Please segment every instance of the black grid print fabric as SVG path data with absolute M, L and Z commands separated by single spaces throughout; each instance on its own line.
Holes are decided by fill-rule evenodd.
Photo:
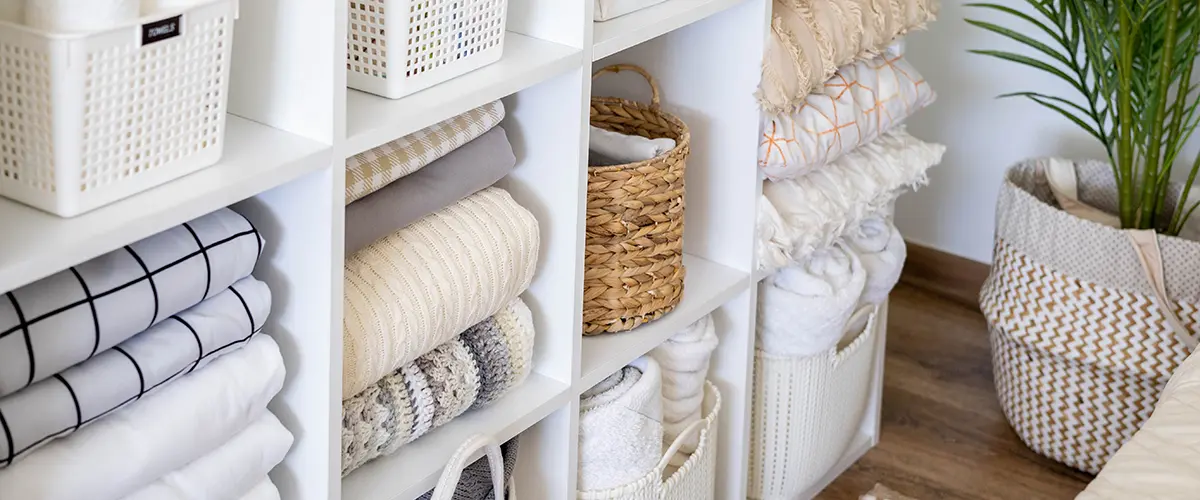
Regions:
M 142 397 L 160 387 L 203 366 L 216 357 L 239 348 L 261 328 L 270 311 L 271 295 L 267 285 L 248 276 L 227 289 L 88 360 L 0 400 L 0 468 L 54 439 L 64 436 Z
M 263 241 L 248 220 L 228 208 L 224 208 L 0 296 L 0 396 L 6 396 L 109 349 L 136 334 L 228 287 L 251 273 L 262 250 Z

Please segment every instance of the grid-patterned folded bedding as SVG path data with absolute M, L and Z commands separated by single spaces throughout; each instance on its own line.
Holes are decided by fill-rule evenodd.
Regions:
M 506 112 L 501 101 L 496 101 L 435 124 L 411 134 L 350 158 L 346 163 L 346 205 L 382 188 L 392 182 L 416 171 L 476 138 L 499 124 Z
M 214 212 L 88 261 L 0 296 L 0 396 L 8 395 L 105 351 L 134 335 L 220 292 L 251 273 L 265 243 L 248 220 L 226 207 Z
M 222 292 L 88 360 L 6 397 L 0 398 L 0 443 L 0 467 L 4 467 L 52 440 L 66 436 L 149 394 L 182 376 L 201 368 L 218 357 L 237 349 L 262 327 L 270 311 L 271 295 L 268 285 L 248 276 Z
M 457 336 L 462 331 L 493 314 L 530 286 L 537 263 L 540 237 L 537 220 L 506 192 L 497 188 L 487 188 L 372 244 L 347 258 L 345 265 L 343 349 L 343 396 L 351 398 L 392 372 Z
M 518 297 L 510 302 L 494 315 L 471 327 L 457 337 L 388 375 L 361 393 L 343 402 L 342 447 L 342 470 L 344 476 L 373 459 L 390 454 L 469 410 L 491 404 L 526 379 L 531 370 L 534 339 L 535 335 L 531 311 Z

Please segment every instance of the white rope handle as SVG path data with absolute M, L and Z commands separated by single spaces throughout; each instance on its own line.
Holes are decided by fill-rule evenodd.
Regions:
M 693 422 L 681 432 L 666 451 L 660 460 L 656 468 L 660 476 L 666 469 L 670 462 L 670 460 L 688 440 L 692 434 L 697 434 L 703 429 L 707 422 L 704 418 Z
M 475 434 L 468 438 L 455 452 L 449 460 L 431 496 L 431 500 L 452 500 L 464 468 L 468 465 L 467 461 L 476 450 L 484 449 L 489 462 L 493 485 L 493 491 L 499 493 L 505 491 L 504 484 L 504 468 L 503 459 L 499 445 L 493 437 L 480 434 Z

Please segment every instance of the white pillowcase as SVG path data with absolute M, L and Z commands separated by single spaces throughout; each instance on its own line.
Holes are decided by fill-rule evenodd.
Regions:
M 910 115 L 934 101 L 935 95 L 928 83 L 903 57 L 886 53 L 842 67 L 824 86 L 822 91 L 810 94 L 795 112 L 764 116 L 759 149 L 759 165 L 769 179 L 787 179 L 799 177 L 836 159 L 844 154 L 900 125 Z

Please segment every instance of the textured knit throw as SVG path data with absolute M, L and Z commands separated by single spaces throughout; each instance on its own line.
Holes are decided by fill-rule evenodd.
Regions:
M 531 311 L 518 297 L 494 315 L 472 326 L 456 338 L 396 370 L 358 395 L 343 402 L 342 455 L 343 476 L 376 457 L 392 454 L 407 444 L 469 410 L 490 404 L 524 381 L 532 367 L 534 330 Z
M 371 150 L 359 154 L 346 161 L 346 205 L 382 188 L 392 182 L 416 171 L 483 134 L 500 123 L 505 114 L 502 101 L 495 101 L 457 116 L 453 117 Z
M 460 333 L 498 311 L 530 285 L 537 264 L 539 237 L 537 220 L 500 188 L 488 188 L 430 215 L 348 257 L 345 266 L 343 395 L 351 398 L 389 374 L 456 337 Z

